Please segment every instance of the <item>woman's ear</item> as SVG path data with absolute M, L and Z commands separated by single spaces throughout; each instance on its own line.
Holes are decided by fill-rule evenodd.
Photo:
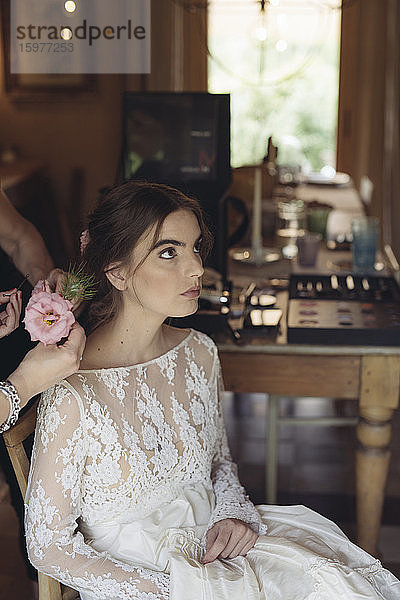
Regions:
M 120 265 L 113 263 L 115 264 L 110 264 L 104 272 L 106 276 L 110 282 L 114 287 L 120 291 L 124 291 L 127 286 L 127 276 L 126 269 Z

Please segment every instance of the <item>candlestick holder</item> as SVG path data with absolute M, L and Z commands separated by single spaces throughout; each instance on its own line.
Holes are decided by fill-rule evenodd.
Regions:
M 251 246 L 243 248 L 233 248 L 231 255 L 233 259 L 239 261 L 260 266 L 265 263 L 275 262 L 281 258 L 281 254 L 279 250 L 275 248 L 264 247 L 262 237 L 262 173 L 263 165 L 255 166 L 254 173 L 254 185 L 253 202 L 252 219 L 251 242 Z

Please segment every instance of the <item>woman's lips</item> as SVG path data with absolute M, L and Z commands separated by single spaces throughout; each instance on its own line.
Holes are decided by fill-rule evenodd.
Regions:
M 200 294 L 200 288 L 191 288 L 180 295 L 190 298 L 197 298 Z

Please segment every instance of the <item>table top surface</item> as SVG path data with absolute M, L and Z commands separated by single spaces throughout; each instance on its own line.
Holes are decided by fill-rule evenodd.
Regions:
M 220 353 L 270 354 L 316 356 L 314 355 L 335 356 L 366 356 L 370 355 L 377 356 L 400 356 L 400 347 L 384 346 L 351 346 L 304 344 L 281 344 L 271 341 L 263 341 L 260 337 L 256 337 L 246 340 L 244 344 L 239 344 L 227 338 L 217 338 L 216 342 Z
M 283 314 L 278 328 L 264 334 L 244 332 L 239 342 L 235 341 L 233 335 L 220 334 L 215 337 L 220 352 L 253 354 L 258 353 L 288 355 L 323 355 L 336 356 L 393 355 L 400 356 L 400 346 L 391 346 L 311 344 L 287 343 L 286 332 L 286 320 L 288 297 L 288 291 L 283 290 L 277 292 L 277 302 L 274 308 L 281 308 Z M 257 266 L 234 261 L 230 256 L 228 263 L 228 277 L 233 283 L 235 289 L 245 289 L 253 281 L 258 288 L 270 287 L 273 279 L 288 279 L 291 274 L 346 274 L 346 265 L 351 264 L 351 251 L 329 251 L 324 243 L 319 253 L 316 265 L 311 268 L 303 268 L 294 260 L 283 259 Z M 295 196 L 307 202 L 314 200 L 331 203 L 334 207 L 334 215 L 347 220 L 348 227 L 352 217 L 363 213 L 363 208 L 358 194 L 352 185 L 335 187 L 302 185 L 297 188 Z M 377 262 L 384 268 L 374 274 L 390 276 L 392 273 L 384 256 L 378 252 Z M 237 321 L 230 319 L 229 323 L 234 330 L 237 325 Z
M 286 320 L 288 297 L 288 291 L 282 291 L 276 293 L 277 301 L 273 308 L 282 308 L 282 316 L 278 327 L 267 330 L 262 334 L 257 332 L 243 331 L 238 342 L 229 332 L 218 334 L 214 337 L 220 352 L 235 353 L 258 354 L 301 355 L 350 356 L 377 355 L 384 356 L 395 355 L 400 357 L 400 346 L 345 345 L 329 344 L 304 344 L 287 342 L 286 327 Z M 238 325 L 238 320 L 229 319 L 230 327 L 234 330 Z

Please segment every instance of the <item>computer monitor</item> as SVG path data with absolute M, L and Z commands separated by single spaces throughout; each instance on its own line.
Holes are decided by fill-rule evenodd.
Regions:
M 212 94 L 204 92 L 146 92 L 132 93 L 124 94 L 124 145 L 123 168 L 124 179 L 150 177 L 169 184 L 200 182 L 213 184 L 222 189 L 226 189 L 231 182 L 230 161 L 230 107 L 229 94 Z
M 222 212 L 221 200 L 231 182 L 230 151 L 230 94 L 214 94 L 203 92 L 126 92 L 123 99 L 123 139 L 122 170 L 123 180 L 134 179 L 151 181 L 171 185 L 196 198 L 200 202 L 208 224 L 215 237 L 214 248 L 206 264 L 221 272 L 225 271 L 223 263 L 226 259 L 226 225 Z

